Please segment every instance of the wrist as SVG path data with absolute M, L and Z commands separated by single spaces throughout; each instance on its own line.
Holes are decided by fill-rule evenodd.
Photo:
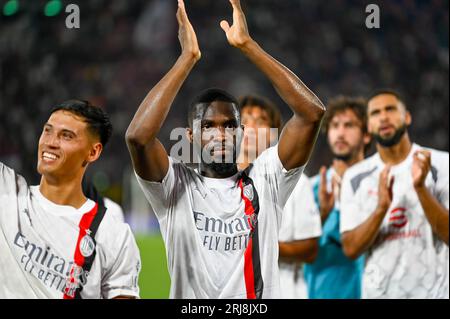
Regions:
M 331 213 L 331 209 L 323 208 L 321 206 L 320 211 L 320 213 L 322 217 L 329 217 L 327 216 Z
M 250 36 L 248 39 L 241 43 L 238 47 L 243 53 L 247 54 L 250 52 L 254 51 L 254 49 L 258 47 L 258 45 Z
M 198 53 L 192 52 L 182 52 L 182 53 L 179 58 L 179 61 L 185 63 L 189 64 L 194 65 L 200 60 L 201 55 L 198 51 Z
M 375 211 L 375 215 L 377 215 L 383 217 L 386 215 L 389 208 L 385 205 L 378 205 Z
M 414 188 L 417 194 L 420 195 L 426 193 L 428 191 L 425 185 L 423 184 L 419 184 L 421 185 L 414 185 Z

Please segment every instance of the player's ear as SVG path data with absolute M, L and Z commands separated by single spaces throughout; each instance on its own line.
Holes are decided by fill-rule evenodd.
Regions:
M 412 122 L 412 116 L 410 112 L 408 111 L 406 111 L 405 118 L 405 122 L 407 126 L 410 126 Z
M 363 137 L 363 141 L 364 145 L 368 145 L 370 144 L 372 139 L 371 135 L 367 132 L 366 133 L 362 133 L 364 134 Z
M 96 161 L 100 156 L 102 152 L 103 148 L 103 146 L 100 142 L 93 144 L 89 151 L 88 156 L 87 156 L 82 164 L 82 167 L 86 167 L 87 165 L 92 163 Z
M 186 128 L 186 136 L 191 144 L 193 143 L 193 130 L 190 128 Z
M 95 162 L 99 158 L 101 154 L 103 149 L 103 146 L 100 142 L 93 144 L 89 152 L 88 159 L 87 157 L 86 161 L 88 164 Z

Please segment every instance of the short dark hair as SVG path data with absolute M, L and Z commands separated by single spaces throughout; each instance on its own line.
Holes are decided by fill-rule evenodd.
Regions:
M 225 90 L 217 88 L 210 88 L 203 91 L 191 102 L 188 115 L 188 123 L 191 128 L 195 118 L 197 114 L 201 109 L 203 113 L 213 102 L 218 101 L 230 103 L 235 106 L 239 115 L 239 104 L 236 98 Z
M 278 107 L 274 103 L 268 99 L 260 96 L 254 95 L 247 95 L 240 98 L 240 107 L 241 111 L 246 107 L 255 106 L 260 108 L 268 113 L 271 122 L 270 124 L 272 128 L 276 128 L 280 130 L 282 126 L 282 117 Z
M 393 89 L 389 88 L 380 88 L 375 90 L 368 96 L 370 97 L 366 100 L 369 101 L 377 96 L 381 95 L 386 94 L 394 96 L 406 107 L 407 103 L 405 96 L 398 90 Z
M 68 100 L 54 107 L 51 111 L 50 115 L 58 111 L 66 111 L 74 114 L 83 118 L 88 126 L 88 130 L 93 134 L 99 138 L 102 145 L 105 146 L 108 142 L 112 134 L 113 129 L 109 117 L 103 109 L 97 106 L 92 105 L 89 101 L 81 100 Z
M 322 130 L 326 135 L 328 132 L 330 123 L 336 115 L 336 114 L 341 113 L 347 110 L 351 110 L 362 123 L 362 129 L 363 133 L 367 133 L 367 103 L 365 99 L 361 97 L 350 97 L 341 95 L 337 97 L 330 100 L 327 107 L 327 111 L 324 118 L 322 126 Z

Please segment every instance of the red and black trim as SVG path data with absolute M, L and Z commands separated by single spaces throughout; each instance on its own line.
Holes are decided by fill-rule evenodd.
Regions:
M 241 177 L 239 181 L 239 186 L 241 189 L 241 195 L 245 203 L 245 213 L 247 217 L 247 220 L 251 230 L 247 247 L 244 253 L 244 273 L 247 295 L 247 299 L 262 299 L 264 284 L 261 271 L 261 263 L 259 242 L 258 219 L 259 209 L 260 211 L 258 194 L 254 185 L 253 180 L 249 177 L 247 173 L 251 168 L 251 165 L 249 169 L 241 173 Z M 251 188 L 250 197 L 247 197 L 246 191 L 243 191 L 249 187 Z
M 74 266 L 80 267 L 86 275 L 89 272 L 96 257 L 96 247 L 93 252 L 88 258 L 83 256 L 80 249 L 80 244 L 83 238 L 87 235 L 91 237 L 95 248 L 96 244 L 95 237 L 101 222 L 106 212 L 105 206 L 97 203 L 91 211 L 83 215 L 79 224 L 79 233 L 74 256 Z M 83 285 L 79 281 L 77 274 L 74 274 L 74 268 L 72 268 L 68 282 L 69 286 L 66 285 L 64 292 L 64 299 L 81 299 L 81 292 L 83 289 Z M 72 289 L 70 284 L 75 284 L 74 292 Z

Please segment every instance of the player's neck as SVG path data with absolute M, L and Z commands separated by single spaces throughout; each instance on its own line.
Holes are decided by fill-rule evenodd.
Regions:
M 81 179 L 77 177 L 72 180 L 68 181 L 59 181 L 55 179 L 49 178 L 42 176 L 40 186 L 39 184 L 39 189 L 41 193 L 45 198 L 54 203 L 58 205 L 71 206 L 77 209 L 83 206 L 87 199 L 83 193 L 81 183 Z
M 233 176 L 238 173 L 238 167 L 236 163 L 230 165 L 229 169 L 227 169 L 223 171 L 219 171 L 210 166 L 202 164 L 200 166 L 200 171 L 201 175 L 209 178 L 222 179 L 228 178 Z
M 242 171 L 248 168 L 253 161 L 254 159 L 253 160 L 249 158 L 250 157 L 246 155 L 248 154 L 243 154 L 246 152 L 241 152 L 241 154 L 240 154 L 237 162 L 238 162 L 237 166 L 238 166 L 239 171 Z
M 398 144 L 391 147 L 384 147 L 378 144 L 377 145 L 377 149 L 380 156 L 382 160 L 385 164 L 392 165 L 397 165 L 403 162 L 407 158 L 410 153 L 412 148 L 412 144 L 409 137 L 410 136 L 406 132 Z
M 364 160 L 364 152 L 362 149 L 361 151 L 347 160 L 337 159 L 339 158 L 334 158 L 333 161 L 332 167 L 337 174 L 342 178 L 347 169 L 359 162 L 363 160 Z

